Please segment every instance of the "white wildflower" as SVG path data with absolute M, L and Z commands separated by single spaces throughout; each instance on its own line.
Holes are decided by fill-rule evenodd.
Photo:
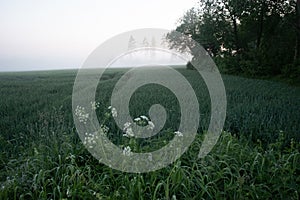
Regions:
M 90 133 L 85 133 L 85 136 L 83 144 L 86 145 L 88 145 L 88 148 L 92 148 L 94 147 L 92 146 L 96 144 L 96 140 L 98 137 L 97 135 Z
M 175 131 L 174 134 L 179 137 L 182 137 L 183 135 L 184 134 L 179 131 Z
M 131 148 L 128 146 L 126 146 L 123 150 L 123 155 L 127 156 L 131 156 L 132 155 Z
M 75 114 L 78 118 L 79 122 L 86 124 L 87 121 L 89 117 L 89 116 L 88 112 L 87 114 L 84 107 L 78 106 L 77 106 L 75 110 Z
M 113 106 L 109 106 L 108 109 L 111 109 L 112 107 Z
M 123 131 L 124 129 L 124 131 L 131 126 L 131 123 L 130 122 L 126 122 L 124 125 Z
M 147 117 L 143 115 L 139 117 L 144 120 L 149 121 L 148 117 Z
M 148 121 L 147 129 L 149 130 L 153 130 L 155 127 L 154 123 L 152 121 Z
M 126 122 L 124 125 L 123 131 L 126 132 L 122 135 L 125 137 L 134 137 L 134 133 L 131 127 L 131 123 L 130 122 Z
M 95 110 L 100 107 L 100 103 L 95 101 L 89 103 L 91 103 L 92 110 Z
M 112 115 L 114 118 L 117 117 L 117 112 L 116 108 L 112 108 L 111 111 Z
M 134 137 L 134 133 L 131 127 L 130 127 L 125 130 L 125 134 L 122 135 L 125 137 Z
M 109 129 L 106 125 L 101 125 L 101 126 L 98 132 L 101 136 L 104 136 L 108 133 Z M 96 136 L 96 140 L 98 137 L 99 136 Z
M 141 119 L 142 118 L 138 117 L 133 120 L 136 122 L 137 122 L 141 120 Z

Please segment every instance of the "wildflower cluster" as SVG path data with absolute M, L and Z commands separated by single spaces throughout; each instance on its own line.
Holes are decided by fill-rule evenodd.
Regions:
M 147 129 L 149 130 L 153 130 L 155 127 L 154 123 L 152 121 L 148 121 Z
M 132 127 L 133 124 L 131 122 L 127 122 L 124 124 L 123 131 L 124 131 L 123 136 L 129 138 L 128 145 L 124 147 L 122 153 L 126 156 L 131 156 L 132 154 L 132 146 L 135 151 L 137 147 L 137 145 L 136 140 L 132 139 L 135 137 L 135 134 Z M 153 122 L 147 117 L 143 115 L 139 117 L 138 117 L 133 120 L 136 125 L 145 127 L 149 130 L 153 130 L 155 126 Z M 151 153 L 148 157 L 149 161 L 152 161 L 152 155 Z
M 84 107 L 78 106 L 77 106 L 75 110 L 75 114 L 78 118 L 79 122 L 86 124 L 87 121 L 89 117 L 89 116 L 88 112 L 87 114 Z
M 105 136 L 106 136 L 107 132 L 108 134 L 109 128 L 107 126 L 103 125 L 102 124 L 98 132 L 100 134 L 98 135 Z
M 183 137 L 183 133 L 179 131 L 176 131 L 174 132 L 175 136 L 182 137 Z
M 141 116 L 134 119 L 134 120 L 136 124 L 142 126 L 146 126 L 148 130 L 153 130 L 155 127 L 154 123 L 150 120 L 149 119 L 149 118 L 143 115 Z
M 132 154 L 130 146 L 126 146 L 125 148 L 124 146 L 123 152 L 122 150 L 123 155 L 127 156 L 131 156 Z
M 125 137 L 130 137 L 128 138 L 133 137 L 134 137 L 134 133 L 132 129 L 131 124 L 130 122 L 126 122 L 124 125 L 123 131 L 126 132 L 122 135 Z
M 117 115 L 117 111 L 116 108 L 115 108 L 111 106 L 109 106 L 108 109 L 111 110 L 111 114 L 114 118 L 117 117 L 118 113 Z
M 92 110 L 97 110 L 100 106 L 100 102 L 96 102 L 94 101 L 89 103 L 91 103 Z
M 96 143 L 96 139 L 98 139 L 98 136 L 92 133 L 85 133 L 85 138 L 83 144 L 88 146 L 88 148 L 92 149 L 93 147 Z

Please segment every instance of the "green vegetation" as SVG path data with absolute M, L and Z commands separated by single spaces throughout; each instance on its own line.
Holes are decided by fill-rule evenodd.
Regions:
M 192 85 L 198 98 L 200 106 L 201 118 L 197 137 L 187 152 L 176 162 L 161 170 L 143 174 L 134 174 L 117 171 L 99 163 L 84 147 L 76 132 L 71 111 L 72 88 L 77 71 L 26 72 L 22 73 L 0 73 L 0 153 L 0 199 L 196 199 L 299 199 L 300 193 L 300 122 L 300 88 L 270 81 L 249 79 L 226 75 L 223 78 L 226 89 L 228 105 L 225 127 L 217 144 L 209 155 L 202 159 L 196 159 L 202 139 L 209 122 L 210 111 L 210 100 L 204 81 L 192 70 L 178 69 Z M 164 129 L 152 144 L 143 144 L 144 148 L 150 147 L 155 150 L 171 139 L 168 133 L 177 130 L 180 119 L 179 106 L 175 96 L 167 88 L 149 84 L 138 89 L 131 98 L 130 111 L 133 118 L 142 115 L 146 115 L 151 105 L 159 103 L 167 109 L 168 116 Z M 100 104 L 97 114 L 100 120 L 106 115 L 112 89 L 125 70 L 109 70 L 101 79 L 96 99 Z M 121 132 L 111 120 L 106 123 L 109 128 L 108 135 L 115 143 L 122 144 L 121 140 L 116 139 Z
M 300 69 L 300 0 L 219 0 L 200 0 L 196 7 L 192 8 L 183 16 L 179 25 L 175 30 L 184 34 L 195 40 L 205 48 L 213 58 L 222 72 L 229 74 L 241 74 L 249 76 L 275 76 L 284 77 L 299 83 Z M 183 41 L 176 37 L 174 38 L 171 32 L 168 37 L 172 47 L 177 49 L 190 51 L 194 57 L 193 59 L 197 60 L 197 52 L 193 50 L 193 46 L 187 41 Z

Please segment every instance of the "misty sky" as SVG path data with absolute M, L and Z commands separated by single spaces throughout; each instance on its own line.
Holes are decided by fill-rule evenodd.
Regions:
M 0 5 L 0 71 L 33 70 L 68 68 L 76 68 L 80 67 L 89 54 L 104 41 L 117 34 L 134 29 L 143 28 L 153 28 L 174 29 L 179 18 L 183 15 L 185 11 L 196 5 L 197 0 L 88 0 L 9 0 L 5 1 L 1 0 Z

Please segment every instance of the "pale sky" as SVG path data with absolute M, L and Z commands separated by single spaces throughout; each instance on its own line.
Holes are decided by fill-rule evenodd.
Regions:
M 80 67 L 91 52 L 104 41 L 120 33 L 140 28 L 161 28 L 170 30 L 176 28 L 176 23 L 181 16 L 189 9 L 196 5 L 197 0 L 89 0 L 0 0 L 0 71 L 33 70 L 68 68 L 76 68 Z

